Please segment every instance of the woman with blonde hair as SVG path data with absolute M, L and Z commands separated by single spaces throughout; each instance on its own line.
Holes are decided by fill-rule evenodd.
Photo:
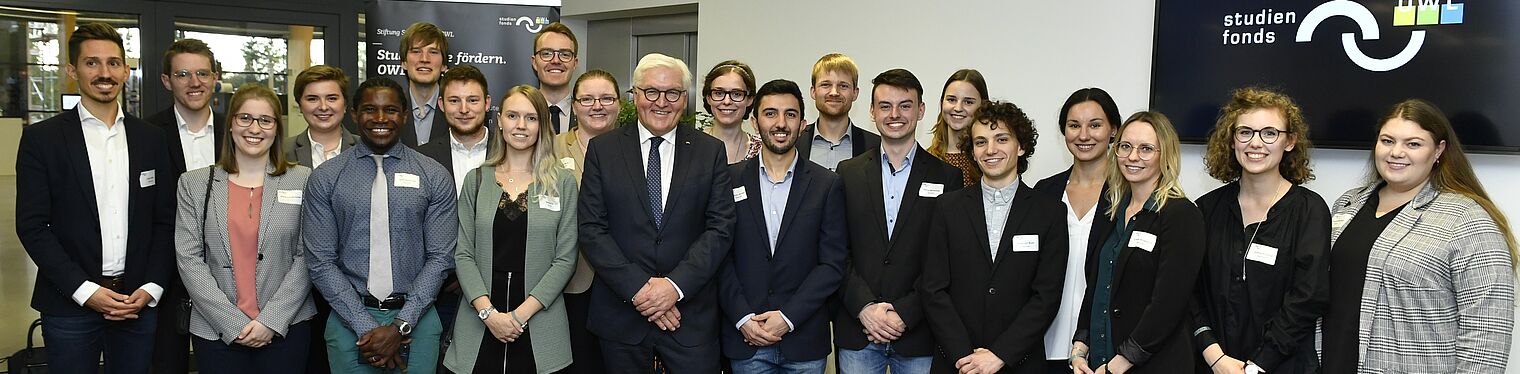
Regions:
M 1108 176 L 1108 198 L 1113 204 L 1106 213 L 1115 224 L 1106 234 L 1094 239 L 1102 243 L 1096 257 L 1088 260 L 1088 287 L 1071 354 L 1073 374 L 1106 374 L 1193 373 L 1188 306 L 1204 250 L 1203 238 L 1194 231 L 1204 224 L 1200 212 L 1186 197 L 1180 185 L 1180 142 L 1169 120 L 1159 112 L 1140 112 L 1133 115 L 1119 128 Z
M 1312 340 L 1314 325 L 1329 303 L 1328 265 L 1330 213 L 1322 197 L 1301 185 L 1314 178 L 1309 159 L 1309 128 L 1299 107 L 1286 95 L 1265 89 L 1245 88 L 1234 91 L 1231 100 L 1224 106 L 1208 142 L 1204 160 L 1210 176 L 1227 183 L 1196 200 L 1206 222 L 1202 230 L 1208 244 L 1194 304 L 1193 333 L 1199 371 L 1225 374 L 1246 373 L 1249 366 L 1275 374 L 1315 373 L 1319 366 Z
M 563 369 L 572 363 L 568 323 L 560 297 L 576 266 L 576 179 L 554 156 L 554 144 L 547 101 L 535 87 L 521 84 L 509 90 L 498 115 L 499 130 L 492 141 L 502 142 L 485 164 L 467 174 L 458 203 L 460 230 L 454 259 L 464 297 L 454 326 L 453 343 L 449 347 L 443 364 L 456 373 L 549 373 Z
M 1508 362 L 1513 328 L 1516 241 L 1510 224 L 1480 184 L 1447 117 L 1431 103 L 1415 98 L 1394 105 L 1382 119 L 1369 162 L 1372 170 L 1365 185 L 1348 190 L 1331 206 L 1330 305 L 1322 324 L 1324 373 L 1380 372 L 1423 373 L 1503 373 Z

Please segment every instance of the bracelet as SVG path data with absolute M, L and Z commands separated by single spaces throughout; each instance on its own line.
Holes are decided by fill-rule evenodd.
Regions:
M 1222 355 L 1212 362 L 1209 366 L 1210 370 L 1211 369 L 1227 355 Z
M 508 314 L 514 321 L 524 328 L 528 327 L 526 322 L 522 320 L 516 315 L 515 310 L 511 311 L 509 311 Z

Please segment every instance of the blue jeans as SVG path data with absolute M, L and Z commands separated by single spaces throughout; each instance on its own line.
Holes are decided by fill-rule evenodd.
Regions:
M 227 373 L 304 373 L 310 349 L 312 322 L 308 320 L 289 326 L 285 336 L 275 336 L 269 344 L 259 348 L 252 348 L 236 343 L 226 344 L 219 340 L 209 340 L 198 337 L 192 338 L 200 373 L 210 374 Z
M 49 372 L 56 373 L 96 373 L 101 368 L 100 359 L 103 353 L 105 373 L 144 373 L 148 371 L 152 355 L 154 336 L 158 320 L 156 307 L 141 309 L 136 320 L 112 321 L 104 319 L 101 314 L 92 312 L 80 315 L 42 315 L 42 333 L 47 347 Z
M 785 358 L 779 348 L 773 345 L 773 346 L 759 348 L 751 358 L 731 361 L 734 374 L 760 374 L 783 373 L 793 374 L 812 373 L 824 373 L 826 364 L 823 358 L 810 361 L 790 361 Z
M 890 344 L 871 343 L 863 349 L 855 350 L 839 349 L 837 355 L 841 374 L 885 373 L 889 366 L 893 374 L 914 374 L 929 373 L 932 362 L 932 356 L 904 356 L 897 353 L 893 350 Z
M 332 313 L 328 319 L 325 334 L 329 365 L 333 373 L 400 373 L 400 370 L 382 370 L 363 361 L 356 343 L 360 334 L 356 333 L 348 328 L 337 313 Z M 412 343 L 402 346 L 411 348 L 403 353 L 407 366 L 406 373 L 423 374 L 434 374 L 439 366 L 439 345 L 442 332 L 442 326 L 435 308 L 429 307 L 416 324 L 411 335 Z M 373 308 L 366 308 L 370 315 L 382 325 L 390 324 L 399 312 L 399 309 L 383 311 Z

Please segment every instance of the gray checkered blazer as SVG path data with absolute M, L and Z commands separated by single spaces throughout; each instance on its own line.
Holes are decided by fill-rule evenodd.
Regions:
M 236 288 L 229 248 L 227 226 L 227 173 L 218 166 L 185 172 L 179 179 L 177 194 L 178 206 L 175 233 L 177 267 L 194 305 L 189 332 L 200 338 L 231 343 L 251 319 L 236 306 Z M 316 312 L 310 293 L 311 286 L 300 240 L 301 206 L 298 201 L 278 198 L 283 190 L 287 195 L 298 194 L 303 190 L 310 172 L 306 167 L 294 166 L 281 176 L 265 176 L 260 215 L 258 242 L 259 259 L 255 279 L 260 322 L 280 336 L 285 336 L 289 325 L 310 319 Z M 206 195 L 206 176 L 214 171 L 204 234 L 206 245 L 202 246 L 202 205 Z
M 1514 314 L 1515 278 L 1507 243 L 1488 213 L 1473 200 L 1461 194 L 1437 191 L 1429 184 L 1400 212 L 1375 241 L 1369 257 L 1361 299 L 1359 326 L 1323 326 L 1322 320 L 1316 343 L 1322 353 L 1323 329 L 1357 329 L 1359 345 L 1359 373 L 1504 373 L 1510 350 Z M 1333 204 L 1332 241 L 1337 240 L 1350 218 L 1355 216 L 1381 181 L 1348 191 Z

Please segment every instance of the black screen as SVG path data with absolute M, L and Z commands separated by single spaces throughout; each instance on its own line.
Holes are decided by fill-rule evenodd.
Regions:
M 1302 108 L 1316 146 L 1368 149 L 1374 142 L 1378 120 L 1397 102 L 1410 98 L 1422 98 L 1435 104 L 1449 117 L 1463 145 L 1472 150 L 1505 153 L 1520 153 L 1520 71 L 1520 23 L 1520 1 L 1473 1 L 1470 8 L 1464 1 L 1378 0 L 1226 0 L 1222 1 L 1158 0 L 1151 100 L 1154 109 L 1170 115 L 1184 141 L 1204 142 L 1231 90 L 1249 85 L 1274 89 L 1291 96 Z M 1404 65 L 1388 62 L 1358 65 L 1343 45 L 1343 33 L 1351 33 L 1354 49 L 1372 59 L 1391 59 L 1405 50 L 1422 30 L 1423 44 Z M 1307 30 L 1316 9 L 1327 16 L 1313 29 L 1310 42 L 1296 41 L 1301 28 Z M 1357 19 L 1369 20 L 1381 37 L 1367 41 Z M 1346 15 L 1369 12 L 1371 17 Z

